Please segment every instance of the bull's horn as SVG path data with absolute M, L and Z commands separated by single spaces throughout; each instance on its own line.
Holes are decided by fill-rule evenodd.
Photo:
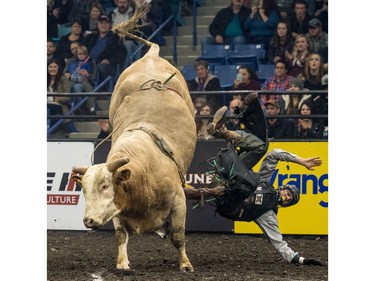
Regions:
M 84 175 L 89 167 L 87 166 L 75 166 L 72 168 L 72 172 L 77 173 L 81 175 Z
M 126 157 L 127 158 L 123 158 L 115 160 L 106 164 L 107 168 L 109 172 L 114 173 L 117 169 L 126 164 L 130 161 L 130 159 Z

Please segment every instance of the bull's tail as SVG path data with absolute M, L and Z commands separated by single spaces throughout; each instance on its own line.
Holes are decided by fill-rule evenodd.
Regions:
M 144 44 L 150 47 L 155 44 L 135 34 L 141 34 L 140 29 L 143 25 L 139 23 L 141 18 L 147 14 L 149 10 L 150 6 L 148 5 L 144 5 L 140 4 L 140 1 L 134 1 L 135 5 L 135 11 L 133 16 L 127 21 L 125 21 L 117 25 L 112 28 L 112 31 L 116 33 L 121 37 L 126 38 L 124 37 L 128 37 Z

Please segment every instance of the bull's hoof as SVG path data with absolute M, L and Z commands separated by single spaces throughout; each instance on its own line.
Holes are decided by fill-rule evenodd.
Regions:
M 190 262 L 187 262 L 180 265 L 180 271 L 185 272 L 194 272 L 194 269 Z
M 130 267 L 130 264 L 122 263 L 124 264 L 117 264 L 117 267 L 115 267 L 119 270 L 126 271 L 132 271 Z

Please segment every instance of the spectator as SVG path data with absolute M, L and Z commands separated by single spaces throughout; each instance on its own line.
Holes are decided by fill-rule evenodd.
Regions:
M 59 66 L 60 64 L 61 69 L 64 69 L 65 65 L 65 61 L 59 57 L 59 56 L 56 51 L 56 46 L 55 42 L 51 39 L 47 39 L 47 61 L 51 59 L 57 59 L 59 62 Z
M 268 47 L 270 40 L 274 35 L 276 30 L 277 24 L 280 20 L 280 16 L 278 10 L 275 0 L 258 0 L 257 6 L 251 6 L 251 14 L 246 20 L 244 25 L 246 30 L 249 30 L 249 43 L 254 44 L 264 44 L 266 51 L 268 51 Z
M 64 59 L 66 64 L 68 59 L 72 57 L 72 54 L 70 50 L 70 46 L 72 42 L 77 42 L 82 43 L 84 38 L 83 33 L 83 23 L 81 19 L 77 18 L 71 21 L 71 33 L 68 34 L 61 37 L 58 45 L 57 52 L 58 52 L 60 57 Z
M 304 80 L 304 87 L 310 90 L 323 90 L 323 87 L 321 83 L 322 82 L 322 78 L 325 74 L 323 60 L 320 54 L 316 53 L 312 52 L 314 53 L 310 53 L 307 59 L 307 63 L 306 63 L 304 71 L 302 74 L 302 76 Z
M 117 25 L 121 23 L 129 21 L 132 16 L 133 16 L 134 12 L 134 5 L 129 1 L 131 0 L 115 0 L 115 3 L 117 7 L 110 15 L 111 22 L 113 26 Z M 132 55 L 136 50 L 138 46 L 138 43 L 132 39 L 128 39 L 122 38 L 123 43 L 126 49 L 126 53 L 127 53 L 126 57 L 121 66 L 121 70 L 125 69 L 126 68 L 133 62 L 132 57 Z M 139 59 L 139 53 L 138 55 L 137 59 L 138 57 Z
M 204 37 L 202 38 L 201 45 L 211 44 L 244 44 L 248 43 L 247 35 L 245 31 L 244 26 L 245 20 L 249 17 L 250 13 L 248 9 L 243 6 L 243 0 L 232 0 L 232 4 L 228 7 L 221 10 L 217 13 L 209 27 L 210 36 Z
M 318 94 L 312 95 L 311 101 L 312 103 L 312 111 L 316 114 L 328 114 L 328 94 L 326 93 L 320 93 L 322 94 Z M 325 74 L 322 78 L 321 80 L 322 90 L 328 90 L 328 74 Z M 326 119 L 325 122 L 325 126 L 328 126 L 328 119 Z
M 82 18 L 80 19 L 84 22 L 88 22 L 90 8 L 93 3 L 97 3 L 100 1 L 96 0 L 74 0 L 73 3 L 73 5 L 70 13 L 68 17 L 68 20 L 71 20 L 77 18 Z
M 98 126 L 99 124 L 100 131 L 97 137 L 99 139 L 104 139 L 108 137 L 110 133 L 111 127 L 108 119 L 99 119 L 98 122 Z
M 322 25 L 319 19 L 313 18 L 309 23 L 309 29 L 307 34 L 306 35 L 310 43 L 310 51 L 314 52 L 319 53 L 326 56 L 324 58 L 327 63 L 328 59 L 328 35 L 326 32 L 322 31 Z
M 294 123 L 290 119 L 280 118 L 267 118 L 267 135 L 269 140 L 278 139 L 288 139 L 293 138 L 294 132 Z M 265 103 L 266 112 L 268 117 L 279 116 L 280 112 L 280 106 L 276 101 L 271 99 Z
M 290 20 L 292 35 L 295 38 L 299 34 L 306 34 L 308 31 L 308 26 L 309 22 L 312 18 L 307 12 L 307 5 L 305 0 L 296 0 L 294 4 L 294 14 L 291 15 Z
M 294 4 L 294 0 L 275 0 L 277 4 L 280 15 L 283 20 L 288 20 L 291 16 L 293 14 Z
M 126 54 L 126 50 L 120 40 L 119 36 L 111 31 L 111 24 L 108 16 L 102 15 L 98 21 L 98 31 L 93 33 L 89 34 L 85 37 L 84 44 L 88 48 L 90 57 L 96 62 L 97 66 L 97 83 L 99 84 L 105 80 L 108 76 L 112 76 L 112 77 L 116 74 L 117 66 L 124 61 Z M 104 87 L 102 90 L 112 90 Z
M 281 20 L 277 25 L 277 27 L 276 34 L 271 38 L 267 54 L 268 62 L 275 63 L 280 60 L 284 60 L 286 59 L 285 55 L 286 51 L 291 52 L 292 52 L 294 44 L 294 39 L 291 34 L 289 23 L 287 21 Z
M 60 16 L 60 9 L 56 8 L 52 9 L 52 6 L 48 6 L 47 4 L 47 38 L 57 38 L 58 36 L 58 31 Z
M 294 44 L 293 50 L 292 53 L 286 51 L 286 57 L 288 65 L 289 73 L 290 76 L 296 77 L 300 75 L 304 70 L 306 60 L 310 52 L 310 43 L 306 35 L 302 34 L 298 34 L 296 38 Z
M 294 78 L 286 73 L 288 72 L 287 64 L 284 60 L 279 60 L 275 65 L 275 74 L 271 77 L 266 79 L 261 89 L 263 90 L 270 91 L 284 91 L 288 89 L 290 81 Z M 279 103 L 280 99 L 280 95 L 270 94 L 261 94 L 259 97 L 261 106 L 265 107 L 264 106 L 267 100 L 272 99 Z
M 198 139 L 203 139 L 208 140 L 214 138 L 210 135 L 209 135 L 207 131 L 209 122 L 212 122 L 212 118 L 206 118 L 202 119 L 200 118 L 196 118 L 196 122 L 197 136 Z M 198 109 L 196 116 L 202 116 L 213 115 L 213 111 L 212 107 L 208 104 L 202 104 Z
M 298 115 L 300 107 L 303 102 L 311 97 L 311 95 L 309 94 L 296 94 L 291 93 L 293 94 L 286 94 L 282 95 L 282 100 L 279 102 L 281 110 L 281 114 L 292 115 Z M 286 90 L 291 92 L 298 91 L 303 91 L 304 89 L 304 84 L 302 80 L 298 78 L 294 78 L 290 83 L 290 87 Z
M 47 93 L 71 93 L 71 84 L 69 80 L 63 73 L 61 66 L 59 65 L 59 61 L 55 59 L 47 60 Z M 71 103 L 71 97 L 69 96 L 63 97 L 65 96 L 56 96 L 52 97 L 48 97 L 48 102 L 61 107 L 59 111 L 65 114 L 69 111 Z M 71 120 L 65 120 L 64 125 L 63 132 L 74 132 L 75 130 L 74 126 Z
M 64 24 L 69 22 L 68 17 L 70 12 L 71 12 L 73 4 L 73 0 L 54 0 L 54 3 L 52 9 L 59 9 L 59 24 Z
M 66 68 L 64 71 L 65 76 L 69 78 L 72 84 L 72 89 L 70 90 L 74 93 L 89 92 L 93 92 L 93 86 L 95 82 L 96 72 L 96 65 L 94 61 L 90 57 L 88 54 L 88 50 L 86 46 L 79 46 L 77 51 L 77 55 L 69 60 Z M 89 97 L 83 108 L 88 109 L 84 112 L 90 114 L 95 114 L 95 97 Z M 76 97 L 76 103 L 77 103 L 85 97 Z
M 221 91 L 221 87 L 219 78 L 209 72 L 209 65 L 207 61 L 203 60 L 199 60 L 194 63 L 194 67 L 196 72 L 196 77 L 192 80 L 187 82 L 189 91 Z M 206 97 L 208 102 L 215 111 L 220 105 L 221 107 L 220 96 L 213 96 Z
M 317 10 L 314 15 L 316 17 L 321 21 L 322 25 L 322 31 L 326 32 L 328 35 L 328 0 L 323 0 L 323 3 L 322 8 Z
M 198 111 L 199 109 L 202 105 L 207 103 L 207 100 L 206 95 L 196 95 L 192 98 L 193 100 L 193 105 L 195 110 L 195 114 L 198 114 Z
M 324 127 L 324 121 L 314 118 L 302 118 L 300 119 L 299 119 L 297 124 L 295 133 L 295 137 L 301 139 L 320 139 L 323 137 Z M 308 101 L 306 101 L 302 103 L 300 107 L 299 114 L 302 115 L 311 117 L 312 113 L 312 104 Z
M 258 77 L 257 76 L 254 71 L 252 71 L 250 67 L 245 65 L 241 65 L 237 70 L 237 76 L 233 83 L 232 88 L 234 90 L 260 90 L 260 86 Z M 243 98 L 242 96 L 241 99 Z
M 241 99 L 235 98 L 236 99 L 232 99 L 229 104 L 229 110 L 227 114 L 229 114 L 229 117 L 235 117 L 239 111 L 239 108 L 242 108 L 243 104 L 243 102 Z M 230 118 L 228 122 L 228 124 L 226 124 L 227 129 L 233 131 L 243 130 L 245 129 L 245 125 L 237 118 Z
M 85 26 L 84 31 L 85 29 L 85 35 L 86 35 L 94 31 L 97 31 L 97 28 L 98 20 L 101 16 L 105 14 L 105 12 L 102 7 L 100 3 L 95 2 L 91 4 L 89 11 L 89 15 L 86 22 L 85 21 Z

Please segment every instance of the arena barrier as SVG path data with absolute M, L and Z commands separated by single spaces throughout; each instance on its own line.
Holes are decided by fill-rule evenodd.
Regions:
M 303 157 L 320 156 L 323 161 L 323 165 L 311 171 L 294 163 L 279 162 L 278 169 L 275 173 L 272 182 L 275 187 L 289 182 L 298 186 L 301 191 L 301 198 L 300 203 L 292 207 L 279 209 L 279 228 L 283 234 L 328 235 L 328 141 L 315 141 L 313 142 L 270 142 L 269 151 L 275 148 L 281 148 Z M 68 141 L 47 141 L 47 229 L 62 230 L 86 230 L 83 221 L 85 203 L 82 191 L 71 178 L 71 170 L 74 165 L 91 165 L 91 158 L 95 164 L 104 162 L 110 149 L 110 141 L 105 142 L 92 154 L 98 142 Z M 235 222 L 225 219 L 215 213 L 215 208 L 208 203 L 200 207 L 195 200 L 187 200 L 187 212 L 186 231 L 219 232 L 231 232 L 245 234 L 257 234 L 262 232 L 255 223 Z M 227 143 L 221 140 L 211 140 L 209 141 L 198 141 L 194 157 L 188 173 L 185 175 L 186 183 L 195 186 L 202 186 L 210 183 L 210 177 L 205 173 L 212 169 L 205 161 L 211 157 L 215 156 L 219 147 L 226 147 Z M 103 229 L 112 229 L 114 225 L 110 223 Z M 260 163 L 253 168 L 258 171 Z

